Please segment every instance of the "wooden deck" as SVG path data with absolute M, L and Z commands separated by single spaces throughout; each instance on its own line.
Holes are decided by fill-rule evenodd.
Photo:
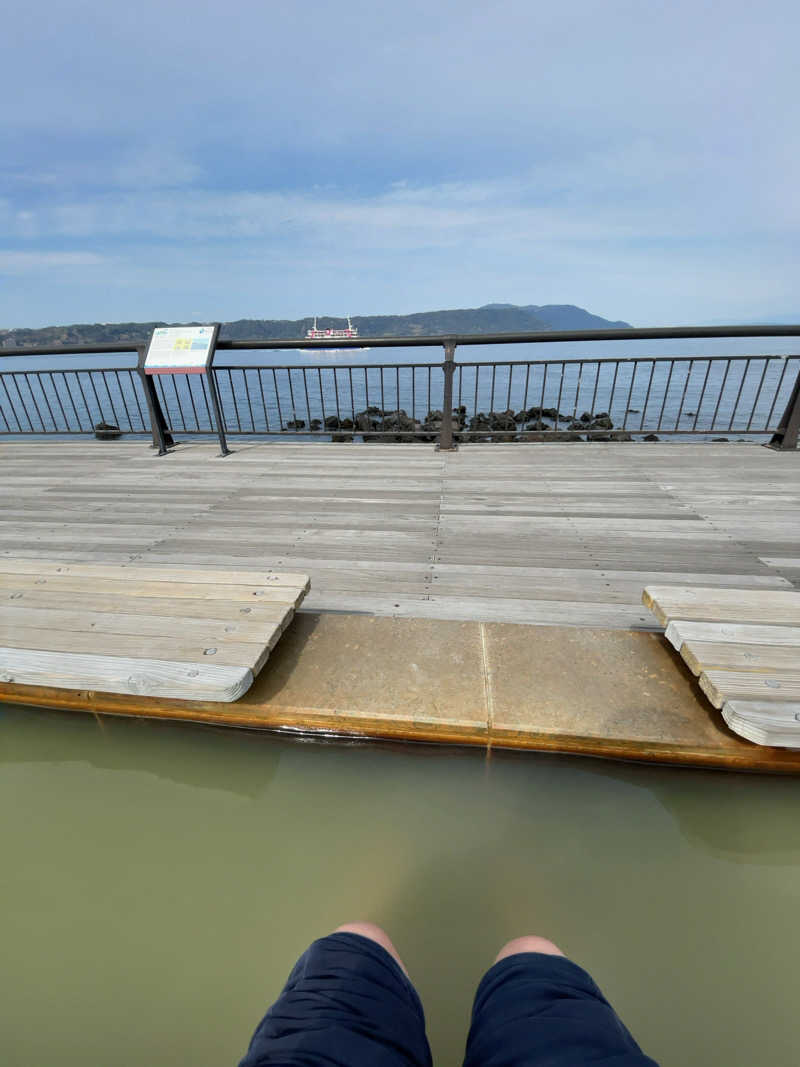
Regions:
M 658 624 L 640 602 L 645 584 L 670 584 L 773 589 L 800 588 L 800 453 L 779 453 L 752 444 L 472 444 L 454 453 L 436 453 L 431 445 L 234 443 L 235 453 L 222 460 L 213 444 L 188 442 L 160 460 L 143 440 L 102 443 L 83 440 L 1 443 L 0 556 L 273 569 L 309 574 L 312 586 L 303 610 L 353 612 L 389 616 L 653 630 Z
M 309 579 L 304 575 L 248 570 L 123 563 L 90 563 L 4 557 L 0 559 L 0 682 L 166 698 L 234 702 L 249 689 L 307 591 Z
M 223 460 L 211 444 L 188 444 L 159 460 L 144 442 L 1 444 L 0 561 L 22 558 L 161 567 L 275 570 L 311 575 L 311 592 L 253 687 L 234 704 L 128 696 L 0 682 L 0 700 L 74 709 L 252 727 L 556 751 L 740 770 L 800 773 L 800 753 L 754 745 L 731 732 L 662 632 L 657 621 L 640 602 L 645 585 L 678 585 L 782 591 L 800 587 L 800 456 L 747 445 L 471 445 L 455 453 L 436 453 L 429 445 L 238 444 L 236 453 Z M 110 591 L 97 589 L 96 611 L 114 610 Z M 53 595 L 29 587 L 32 600 Z

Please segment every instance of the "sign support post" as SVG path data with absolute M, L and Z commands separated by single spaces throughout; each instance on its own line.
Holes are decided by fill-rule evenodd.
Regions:
M 220 447 L 220 456 L 224 457 L 230 454 L 227 444 L 222 414 L 213 366 L 214 352 L 212 351 L 211 357 L 209 363 L 209 372 L 206 377 L 212 402 Z
M 151 375 L 160 374 L 204 374 L 207 383 L 222 457 L 229 455 L 225 433 L 224 420 L 213 368 L 214 355 L 220 327 L 219 323 L 198 326 L 155 327 L 143 360 L 140 355 L 140 370 L 143 374 L 146 396 L 153 426 L 154 440 L 159 446 L 159 456 L 167 454 L 168 445 L 174 444 L 158 402 L 158 398 Z

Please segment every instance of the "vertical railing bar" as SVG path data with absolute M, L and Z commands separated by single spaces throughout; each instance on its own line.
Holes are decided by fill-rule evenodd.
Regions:
M 9 399 L 4 379 L 4 374 L 0 372 L 0 383 L 8 400 L 8 408 L 9 414 L 13 415 L 19 427 L 19 423 L 13 410 L 13 405 Z M 0 417 L 2 417 L 8 433 L 12 433 L 11 425 L 5 412 L 2 404 L 0 404 Z
M 365 417 L 368 427 L 371 428 L 371 416 L 368 411 L 370 406 L 369 401 L 369 382 L 367 368 L 364 367 L 365 400 Z
M 636 375 L 638 368 L 638 363 L 633 362 L 630 367 L 632 371 L 630 381 L 629 388 L 625 404 L 625 412 L 623 420 L 623 429 L 627 429 L 627 423 L 630 406 Z
M 119 372 L 119 368 L 113 368 L 113 372 L 117 385 L 118 390 L 122 399 L 123 407 L 127 416 L 129 430 L 133 432 L 133 421 L 128 406 L 124 391 L 120 383 Z
M 262 376 L 263 368 L 259 367 L 256 368 L 263 411 L 265 420 L 265 431 L 269 433 L 269 419 L 267 406 L 264 391 L 263 380 Z
M 247 376 L 247 372 L 248 368 L 244 367 L 241 369 L 243 376 L 243 380 L 248 410 L 251 422 L 251 432 L 255 433 L 255 422 Z
M 32 392 L 27 373 L 24 371 L 20 371 L 20 375 L 25 381 L 29 397 L 32 403 L 40 424 L 42 422 L 42 431 L 36 431 L 30 413 L 28 410 L 28 406 L 23 399 L 22 395 L 19 391 L 19 382 L 15 381 L 14 383 L 17 387 L 17 391 L 22 402 L 23 407 L 30 423 L 32 432 L 45 432 L 45 425 L 38 413 L 35 400 Z M 54 428 L 58 430 L 58 426 Z
M 82 426 L 73 397 L 66 371 L 61 371 L 62 377 L 67 396 L 78 426 L 78 432 L 82 431 Z
M 589 410 L 592 415 L 595 416 L 597 394 L 599 386 L 599 381 L 601 369 L 601 364 L 596 361 L 596 370 L 593 394 L 592 395 L 592 399 Z
M 4 411 L 3 405 L 0 403 L 0 417 L 2 418 L 6 428 L 5 432 L 12 433 L 11 425 Z M 0 372 L 0 385 L 2 385 L 4 392 L 8 398 L 8 395 L 4 380 L 4 375 Z M 13 415 L 13 404 L 12 406 L 9 397 L 9 413 Z M 18 420 L 17 420 L 15 415 L 15 420 L 19 426 Z
M 69 430 L 69 425 L 57 388 L 53 379 L 53 372 L 47 372 L 54 395 L 60 411 L 64 420 L 65 429 Z
M 575 401 L 573 411 L 573 421 L 577 421 L 579 402 L 580 404 L 580 392 L 582 384 L 585 362 L 582 358 L 578 362 L 578 375 L 575 394 Z M 593 408 L 589 413 L 593 415 Z
M 711 367 L 713 360 L 709 357 L 706 361 L 706 370 L 699 398 L 692 428 L 693 432 L 697 427 L 697 422 L 700 416 L 710 372 Z
M 192 385 L 196 375 L 187 375 L 187 388 L 191 409 L 197 432 L 200 432 L 199 420 L 195 404 L 194 395 L 194 391 Z
M 201 374 L 199 378 L 205 409 L 205 416 L 207 420 L 209 429 L 208 432 L 213 434 L 214 428 L 214 421 L 212 417 L 209 393 L 205 374 Z M 216 368 L 211 368 L 210 373 L 216 374 Z
M 168 377 L 172 386 L 175 397 L 177 411 L 180 419 L 182 432 L 187 432 L 185 417 L 183 406 L 177 387 L 177 375 L 173 374 L 169 374 Z
M 171 433 L 173 429 L 172 418 L 162 380 L 163 374 L 156 374 L 152 376 L 156 393 L 166 426 L 166 431 Z
M 489 407 L 490 413 L 494 411 L 495 405 L 495 395 L 496 373 L 496 364 L 492 364 L 491 390 L 490 403 Z
M 458 401 L 457 406 L 459 409 L 463 406 L 462 401 L 463 368 L 459 363 L 458 368 Z
M 286 368 L 287 372 L 287 376 L 290 398 L 290 403 L 292 410 L 293 419 L 292 420 L 294 424 L 293 429 L 296 434 L 297 430 L 297 414 L 295 406 L 294 392 L 291 372 L 291 368 Z
M 232 368 L 226 367 L 221 367 L 217 369 L 226 371 L 228 382 L 228 386 L 233 403 L 237 427 L 236 433 L 241 433 L 241 419 L 232 374 Z M 224 411 L 224 402 L 220 389 L 219 394 L 220 406 Z
M 307 372 L 308 368 L 304 367 L 302 369 L 302 374 L 307 413 L 307 427 L 310 432 L 312 419 L 311 415 L 307 379 Z
M 19 384 L 17 380 L 17 374 L 20 372 L 12 372 L 11 377 L 19 398 L 22 409 L 23 410 L 28 421 L 29 430 L 25 432 L 37 432 L 35 428 L 23 396 L 20 390 Z
M 642 418 L 640 422 L 640 430 L 644 428 L 644 422 L 646 417 L 649 404 L 650 395 L 656 362 L 655 359 L 651 359 L 651 365 L 650 376 L 649 376 L 645 399 L 644 406 L 642 410 Z
M 89 423 L 90 430 L 92 426 L 92 419 L 91 410 L 84 391 L 80 376 L 80 372 L 76 371 L 75 376 L 87 416 Z
M 612 417 L 614 402 L 614 397 L 620 364 L 618 361 L 615 365 L 614 375 L 612 381 L 611 391 L 609 399 L 609 404 L 608 408 L 609 416 Z
M 686 378 L 685 380 L 675 424 L 675 429 L 679 429 L 679 424 L 682 414 L 686 395 L 694 364 L 694 358 L 689 359 L 689 365 Z
M 411 371 L 411 405 L 412 409 L 411 416 L 415 421 L 417 416 L 416 409 L 416 389 L 415 385 L 416 377 L 416 366 L 412 366 Z M 425 421 L 424 419 L 419 421 Z
M 531 365 L 529 361 L 526 366 L 524 393 L 522 409 L 525 413 L 526 419 L 527 421 L 528 399 L 530 372 Z
M 769 362 L 769 357 L 764 357 L 764 365 L 757 392 L 752 405 L 751 414 L 746 426 L 746 431 L 749 431 L 757 408 L 764 382 Z
M 107 372 L 104 368 L 101 372 L 103 383 L 111 409 L 115 423 L 119 426 L 120 419 L 109 388 L 107 376 Z
M 88 378 L 95 401 L 97 409 L 97 413 L 99 421 L 103 421 L 103 411 L 102 407 L 94 380 L 95 371 L 88 371 Z M 93 425 L 94 425 L 94 421 L 93 416 L 89 415 Z
M 399 365 L 396 365 L 395 369 L 396 371 L 396 410 L 399 411 L 401 410 L 400 396 L 400 384 Z
M 781 390 L 783 388 L 783 384 L 789 365 L 790 359 L 785 359 L 782 373 L 778 384 L 776 388 L 773 401 L 764 427 L 768 427 Z
M 427 401 L 428 413 L 432 412 L 431 411 L 431 369 L 432 369 L 430 365 L 428 365 L 428 370 L 427 397 Z
M 509 362 L 509 374 L 507 395 L 506 410 L 511 410 L 511 399 L 513 375 L 514 366 L 513 363 Z
M 325 418 L 326 420 L 321 371 L 322 368 L 317 367 L 320 396 L 320 400 L 322 417 L 322 428 L 325 429 Z M 335 365 L 332 369 L 335 378 Z
M 719 393 L 713 416 L 711 422 L 710 430 L 714 431 L 717 415 L 723 395 L 729 372 L 732 364 L 730 360 L 728 360 L 722 384 Z
M 335 402 L 337 423 L 341 423 L 341 418 L 340 399 L 338 387 L 338 368 L 334 366 L 333 371 L 334 396 Z
M 271 368 L 274 382 L 277 409 L 280 428 L 282 431 L 284 428 L 283 419 L 281 411 L 279 391 L 278 387 L 276 371 L 276 368 Z
M 127 371 L 132 394 L 135 401 L 140 421 L 142 426 L 142 430 L 146 432 L 147 428 L 147 424 L 141 404 L 137 387 L 138 383 L 138 375 L 135 376 L 135 371 L 129 368 Z
M 381 420 L 381 432 L 385 432 L 385 398 L 384 375 L 384 366 L 380 365 L 380 381 L 381 409 L 382 413 Z
M 23 430 L 19 417 L 19 411 L 17 405 L 11 398 L 6 384 L 4 383 L 9 400 L 10 410 L 12 411 L 20 433 L 26 433 L 31 431 L 29 429 Z M 15 372 L 11 372 L 6 375 L 14 386 L 19 397 L 19 388 L 15 380 Z M 26 416 L 27 418 L 27 412 L 25 412 Z
M 546 390 L 546 381 L 550 363 L 545 363 L 543 367 L 543 372 L 542 385 L 539 409 L 540 407 L 540 413 L 539 417 L 541 421 L 542 415 L 541 413 L 544 406 Z
M 658 421 L 656 429 L 661 429 L 662 421 L 668 394 L 674 370 L 676 360 L 672 359 L 670 361 L 670 367 L 661 407 Z
M 354 387 L 352 369 L 352 367 L 348 367 L 349 384 L 350 392 L 351 406 L 353 426 L 355 430 L 356 415 L 355 410 Z
M 728 429 L 733 430 L 733 425 L 744 385 L 749 369 L 751 361 L 751 357 L 748 357 L 744 368 L 744 372 L 741 379 L 739 388 L 731 415 Z
M 560 411 L 562 394 L 564 382 L 566 366 L 566 361 L 561 360 L 561 371 L 558 395 L 556 406 L 555 429 L 558 430 L 560 421 Z
M 29 379 L 28 372 L 25 372 L 25 376 L 26 384 L 30 393 L 38 418 L 42 425 L 42 431 L 47 433 L 44 420 L 38 405 Z M 54 430 L 58 432 L 58 426 L 57 422 L 53 416 L 45 391 L 42 385 L 38 374 L 36 374 L 37 382 L 42 393 L 44 401 L 53 423 Z M 65 417 L 65 429 L 69 428 L 67 421 Z

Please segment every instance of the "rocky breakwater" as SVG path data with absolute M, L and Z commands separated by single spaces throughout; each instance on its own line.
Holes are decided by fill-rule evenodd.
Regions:
M 593 413 L 585 412 L 578 418 L 560 413 L 554 408 L 533 407 L 520 411 L 480 412 L 468 418 L 465 406 L 452 409 L 453 431 L 455 440 L 501 442 L 517 441 L 556 442 L 604 441 L 632 441 L 632 437 L 627 431 L 616 429 L 608 412 Z M 413 418 L 403 409 L 385 410 L 371 405 L 351 418 L 329 416 L 322 420 L 311 420 L 308 431 L 328 433 L 334 442 L 350 442 L 357 435 L 365 441 L 406 442 L 418 441 L 433 442 L 439 438 L 444 414 L 441 410 L 430 410 L 423 421 Z M 304 419 L 286 422 L 284 429 L 297 432 L 307 429 Z

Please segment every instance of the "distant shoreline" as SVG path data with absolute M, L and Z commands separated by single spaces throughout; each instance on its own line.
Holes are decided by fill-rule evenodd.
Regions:
M 543 332 L 561 329 L 598 329 L 631 328 L 628 322 L 608 320 L 572 305 L 519 306 L 513 305 L 488 305 L 478 308 L 421 312 L 404 315 L 353 316 L 352 320 L 362 338 L 385 337 L 446 336 L 450 334 L 487 334 L 507 332 Z M 61 325 L 38 328 L 0 329 L 0 349 L 18 347 L 57 347 L 86 344 L 141 344 L 148 341 L 154 328 L 172 324 L 160 321 Z M 315 316 L 296 320 L 243 319 L 222 323 L 220 334 L 221 340 L 267 340 L 297 342 L 306 339 L 306 333 L 315 321 Z M 341 328 L 347 319 L 316 315 L 319 328 Z

